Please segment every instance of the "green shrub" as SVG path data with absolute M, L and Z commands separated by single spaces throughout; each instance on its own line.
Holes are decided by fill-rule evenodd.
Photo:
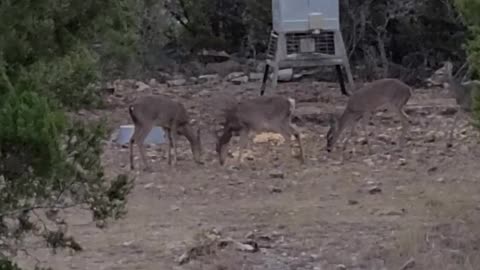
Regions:
M 66 111 L 100 105 L 100 100 L 93 86 L 101 77 L 102 68 L 98 61 L 103 55 L 92 50 L 92 44 L 97 43 L 104 47 L 115 42 L 119 48 L 132 44 L 133 13 L 136 0 L 74 1 L 32 0 L 17 1 L 0 1 L 0 259 L 9 259 L 21 243 L 22 235 L 32 232 L 43 238 L 49 247 L 69 247 L 75 250 L 81 250 L 78 244 L 62 230 L 61 224 L 55 227 L 44 227 L 45 222 L 39 215 L 33 224 L 30 217 L 38 210 L 64 209 L 79 206 L 90 208 L 93 217 L 101 226 L 108 217 L 118 218 L 123 216 L 127 193 L 132 189 L 131 179 L 122 174 L 110 180 L 105 177 L 101 161 L 102 144 L 107 134 L 103 122 L 93 123 L 75 121 L 67 116 Z M 6 260 L 0 262 L 0 269 L 17 269 Z M 4 225 L 5 219 L 16 220 L 18 225 L 12 229 Z M 115 41 L 108 40 L 112 35 L 116 37 Z M 122 33 L 125 37 L 125 42 L 121 41 Z
M 468 57 L 467 57 L 470 69 L 471 79 L 476 80 L 480 80 L 480 16 L 479 18 L 480 10 L 480 0 L 456 0 L 456 6 L 460 11 L 469 29 L 469 38 L 467 42 L 466 47 Z M 473 113 L 477 126 L 480 127 L 480 85 L 475 85 L 474 91 L 472 92 L 473 104 Z

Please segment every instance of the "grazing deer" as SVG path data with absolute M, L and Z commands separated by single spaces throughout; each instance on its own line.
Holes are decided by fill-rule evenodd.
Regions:
M 472 94 L 474 85 L 480 85 L 480 82 L 475 80 L 472 81 L 462 82 L 453 75 L 453 65 L 450 61 L 446 61 L 441 69 L 434 73 L 434 74 L 430 80 L 439 83 L 447 83 L 451 94 L 452 94 L 456 101 L 457 105 L 457 111 L 454 116 L 454 118 L 449 128 L 449 132 L 446 146 L 451 148 L 452 144 L 454 130 L 458 120 L 459 116 L 462 114 L 469 116 L 472 110 Z
M 168 151 L 168 164 L 174 166 L 177 161 L 177 135 L 181 135 L 186 137 L 190 144 L 194 159 L 197 164 L 204 164 L 200 159 L 202 150 L 200 136 L 200 127 L 195 134 L 190 124 L 190 119 L 185 108 L 181 103 L 174 101 L 167 97 L 163 96 L 147 96 L 139 100 L 135 103 L 129 106 L 129 113 L 134 124 L 135 129 L 130 141 L 130 166 L 132 170 L 134 169 L 133 154 L 133 144 L 136 143 L 139 148 L 140 155 L 146 171 L 151 171 L 151 167 L 148 165 L 145 154 L 144 141 L 156 122 L 166 131 L 169 140 Z M 172 146 L 173 148 L 173 162 L 172 159 Z
M 408 102 L 412 94 L 411 88 L 400 80 L 387 78 L 388 79 L 380 79 L 367 84 L 352 93 L 343 112 L 338 121 L 333 115 L 330 119 L 330 128 L 327 134 L 327 143 L 326 150 L 330 152 L 343 131 L 346 127 L 351 126 L 350 137 L 354 131 L 356 123 L 363 117 L 364 122 L 364 131 L 367 141 L 368 151 L 371 152 L 368 140 L 367 126 L 373 112 L 377 109 L 384 107 L 396 113 L 400 118 L 402 125 L 402 133 L 398 144 L 403 147 L 405 143 L 405 137 L 410 120 L 403 110 L 404 105 Z M 349 136 L 345 140 L 343 149 L 345 151 Z
M 304 160 L 303 148 L 299 132 L 291 122 L 292 115 L 295 109 L 295 100 L 291 98 L 287 98 L 279 96 L 263 96 L 243 101 L 225 110 L 225 121 L 223 124 L 223 134 L 217 137 L 216 151 L 221 165 L 224 164 L 227 154 L 227 145 L 234 134 L 238 134 L 240 138 L 239 145 L 238 164 L 241 161 L 242 153 L 248 142 L 248 136 L 251 131 L 256 132 L 272 132 L 279 133 L 285 138 L 285 142 L 291 147 L 291 135 L 295 135 L 294 136 L 299 145 L 300 151 L 300 159 L 303 164 Z

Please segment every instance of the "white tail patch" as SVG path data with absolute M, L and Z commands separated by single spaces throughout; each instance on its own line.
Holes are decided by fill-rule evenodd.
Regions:
M 293 113 L 295 111 L 296 103 L 295 99 L 291 98 L 288 98 L 288 100 L 290 103 L 290 113 Z

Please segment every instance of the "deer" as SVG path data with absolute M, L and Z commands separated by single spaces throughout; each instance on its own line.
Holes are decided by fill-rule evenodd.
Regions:
M 453 64 L 449 61 L 445 61 L 443 67 L 439 70 L 433 74 L 432 78 L 428 80 L 443 84 L 447 82 L 449 91 L 454 98 L 457 106 L 457 112 L 456 112 L 449 128 L 448 129 L 448 133 L 446 147 L 449 148 L 454 144 L 452 144 L 454 132 L 456 126 L 460 115 L 466 115 L 469 119 L 472 111 L 472 94 L 474 86 L 480 86 L 480 82 L 476 80 L 472 80 L 464 82 L 457 78 L 453 74 Z
M 231 106 L 224 111 L 223 134 L 216 133 L 217 138 L 216 149 L 220 165 L 224 165 L 227 155 L 228 150 L 227 146 L 234 134 L 239 136 L 239 153 L 237 159 L 237 163 L 241 163 L 243 150 L 247 145 L 250 132 L 271 132 L 280 133 L 291 148 L 291 136 L 293 135 L 299 146 L 300 154 L 299 158 L 302 164 L 305 162 L 302 143 L 299 132 L 292 122 L 292 118 L 295 108 L 295 99 L 279 96 L 262 96 L 244 100 Z
M 129 114 L 134 124 L 134 132 L 130 140 L 130 169 L 134 171 L 133 145 L 137 143 L 145 172 L 152 170 L 146 159 L 144 144 L 145 139 L 152 129 L 155 123 L 162 127 L 166 132 L 169 141 L 168 148 L 168 165 L 175 166 L 177 162 L 177 135 L 185 136 L 190 144 L 194 160 L 198 164 L 204 164 L 201 160 L 202 147 L 201 144 L 200 127 L 195 134 L 191 125 L 189 116 L 183 104 L 173 100 L 165 96 L 157 95 L 151 95 L 140 99 L 128 107 Z M 173 149 L 173 159 L 172 156 L 172 147 Z
M 355 129 L 356 123 L 363 118 L 363 122 L 366 143 L 370 154 L 371 150 L 368 140 L 367 126 L 374 111 L 381 108 L 386 108 L 396 114 L 400 119 L 402 126 L 402 132 L 399 141 L 399 146 L 403 148 L 405 144 L 405 137 L 410 123 L 410 119 L 403 109 L 405 105 L 412 96 L 412 89 L 400 80 L 392 78 L 384 78 L 369 83 L 361 87 L 352 93 L 343 112 L 340 117 L 336 117 L 330 114 L 329 123 L 330 127 L 326 136 L 327 141 L 326 148 L 327 152 L 331 152 L 335 144 L 342 133 L 347 127 L 351 127 L 350 135 L 344 140 L 343 151 L 345 151 L 348 141 Z

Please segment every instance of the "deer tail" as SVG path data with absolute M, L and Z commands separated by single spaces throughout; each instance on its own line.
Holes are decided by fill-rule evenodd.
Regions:
M 136 115 L 135 108 L 135 106 L 133 105 L 129 105 L 128 110 L 129 114 L 131 118 L 134 123 L 138 123 L 138 119 Z
M 288 100 L 290 104 L 290 111 L 289 109 L 290 114 L 293 114 L 296 108 L 296 103 L 295 99 L 291 98 L 288 98 Z

